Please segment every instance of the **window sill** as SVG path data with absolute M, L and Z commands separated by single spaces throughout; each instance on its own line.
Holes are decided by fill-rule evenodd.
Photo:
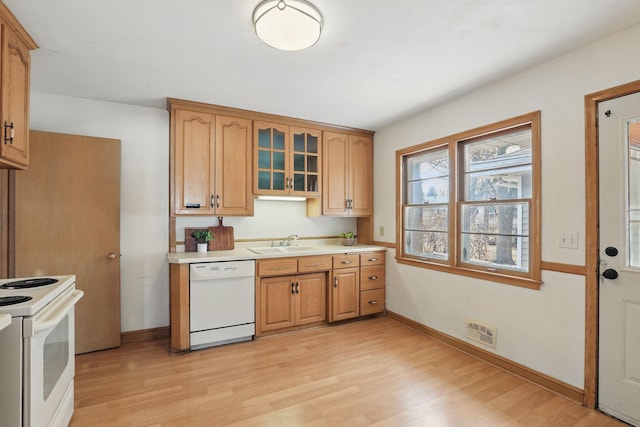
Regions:
M 432 262 L 400 257 L 395 257 L 396 261 L 401 264 L 443 272 L 494 282 L 526 288 L 535 290 L 539 290 L 543 281 L 528 278 L 497 273 L 486 272 L 460 267 L 453 267 L 448 265 Z

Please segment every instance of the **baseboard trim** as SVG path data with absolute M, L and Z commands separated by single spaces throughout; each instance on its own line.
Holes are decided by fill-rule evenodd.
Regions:
M 576 387 L 553 378 L 547 375 L 480 348 L 474 346 L 466 342 L 443 333 L 393 312 L 386 310 L 387 317 L 454 348 L 504 370 L 566 398 L 582 405 L 584 404 L 584 391 Z
M 162 338 L 166 338 L 170 336 L 170 329 L 167 325 L 167 327 L 161 327 L 142 330 L 130 331 L 125 332 L 121 332 L 121 343 L 133 342 L 142 341 L 147 341 Z

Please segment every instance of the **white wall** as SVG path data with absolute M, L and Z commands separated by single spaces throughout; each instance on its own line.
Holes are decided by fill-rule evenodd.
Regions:
M 168 208 L 169 116 L 166 110 L 147 108 L 31 92 L 30 129 L 120 139 L 121 141 L 121 294 L 121 330 L 126 331 L 145 329 L 169 325 L 168 266 L 166 262 L 168 243 Z
M 585 210 L 584 129 L 584 95 L 639 79 L 640 56 L 634 54 L 640 35 L 640 26 L 636 26 L 542 65 L 490 85 L 377 131 L 374 144 L 374 231 L 378 234 L 380 225 L 386 230 L 384 236 L 376 234 L 375 240 L 393 242 L 396 223 L 395 205 L 388 203 L 390 195 L 395 195 L 395 150 L 536 110 L 542 110 L 542 261 L 584 265 Z M 480 320 L 498 328 L 498 344 L 495 352 L 510 359 L 580 388 L 584 386 L 584 277 L 544 271 L 542 290 L 535 291 L 397 264 L 389 256 L 387 290 L 388 309 L 457 338 L 465 339 L 464 320 L 468 318 Z M 579 232 L 579 250 L 558 248 L 558 233 L 568 231 Z
M 168 247 L 169 124 L 169 113 L 164 110 L 31 92 L 30 129 L 121 139 L 121 301 L 122 332 L 169 326 L 169 269 L 166 259 Z M 306 218 L 306 202 L 288 202 L 256 201 L 254 217 L 225 217 L 224 224 L 234 227 L 235 239 L 266 239 L 283 238 L 291 234 L 297 234 L 301 237 L 319 237 L 336 235 L 342 231 L 355 230 L 355 219 L 322 217 Z M 218 225 L 217 217 L 179 217 L 177 221 L 177 239 L 183 240 L 185 227 Z

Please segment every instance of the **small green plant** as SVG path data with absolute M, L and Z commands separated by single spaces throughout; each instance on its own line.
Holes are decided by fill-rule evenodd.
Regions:
M 191 233 L 191 236 L 195 238 L 197 244 L 198 243 L 206 243 L 213 239 L 212 238 L 211 233 L 207 230 L 196 230 Z
M 355 234 L 352 232 L 343 232 L 339 234 L 339 237 L 342 238 L 351 239 L 355 237 Z

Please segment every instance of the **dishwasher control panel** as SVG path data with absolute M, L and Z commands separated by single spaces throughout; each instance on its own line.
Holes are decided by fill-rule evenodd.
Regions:
M 243 261 L 215 262 L 191 264 L 190 269 L 190 280 L 205 280 L 223 278 L 255 276 L 255 260 L 245 260 Z

